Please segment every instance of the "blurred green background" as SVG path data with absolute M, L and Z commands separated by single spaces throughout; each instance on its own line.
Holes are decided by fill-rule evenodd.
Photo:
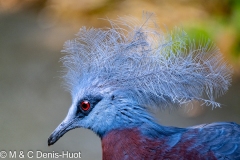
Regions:
M 164 125 L 172 125 L 182 127 L 217 121 L 233 121 L 240 123 L 240 0 L 207 0 L 209 1 L 198 0 L 85 0 L 0 0 L 0 150 L 33 151 L 40 150 L 46 152 L 77 151 L 81 151 L 82 159 L 101 159 L 101 145 L 100 140 L 93 132 L 83 129 L 76 129 L 69 132 L 65 135 L 54 145 L 50 147 L 47 146 L 47 140 L 50 134 L 65 117 L 71 102 L 71 97 L 62 87 L 60 75 L 61 65 L 58 60 L 62 55 L 60 52 L 65 41 L 73 38 L 81 26 L 94 27 L 104 27 L 110 25 L 106 22 L 98 18 L 106 18 L 115 19 L 119 16 L 129 15 L 141 18 L 143 10 L 153 12 L 157 15 L 158 24 L 171 30 L 174 26 L 178 26 L 184 29 L 189 35 L 195 39 L 205 37 L 210 39 L 219 47 L 225 58 L 234 68 L 233 81 L 228 93 L 216 100 L 223 104 L 222 108 L 200 107 L 196 104 L 193 109 L 186 108 L 172 111 L 164 111 L 157 113 L 160 123 Z

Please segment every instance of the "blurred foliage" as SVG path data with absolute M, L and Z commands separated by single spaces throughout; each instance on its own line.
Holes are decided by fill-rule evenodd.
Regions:
M 63 0 L 33 0 L 35 1 L 27 0 L 0 0 L 0 13 L 4 14 L 15 13 L 22 11 L 32 11 L 39 15 L 38 17 L 40 25 L 47 28 L 62 23 L 76 24 L 77 23 L 88 26 L 101 27 L 108 25 L 105 21 L 99 21 L 98 18 L 115 18 L 124 15 L 140 16 L 142 11 L 145 10 L 156 13 L 158 22 L 165 25 L 170 28 L 174 26 L 181 26 L 188 34 L 188 35 L 196 40 L 203 38 L 208 38 L 214 41 L 221 50 L 227 59 L 232 62 L 237 74 L 240 75 L 240 0 L 209 0 L 205 1 L 201 0 L 167 0 L 169 1 L 161 0 L 116 0 L 73 0 L 69 1 Z
M 216 37 L 220 41 L 225 41 L 220 44 L 228 44 L 223 47 L 228 47 L 226 51 L 231 54 L 232 58 L 234 58 L 234 61 L 239 63 L 240 53 L 240 1 L 238 0 L 224 0 L 220 1 L 216 0 L 212 0 L 208 1 L 200 1 L 205 8 L 205 9 L 209 14 L 209 20 L 207 21 L 202 21 L 203 25 L 199 28 L 197 27 L 193 28 L 196 29 L 196 33 L 206 33 L 206 35 L 212 38 Z M 210 21 L 212 22 L 207 22 Z M 230 45 L 229 43 L 230 40 Z

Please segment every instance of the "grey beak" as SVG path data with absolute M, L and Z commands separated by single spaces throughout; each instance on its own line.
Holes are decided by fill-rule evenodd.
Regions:
M 64 134 L 70 130 L 74 129 L 75 128 L 77 127 L 74 124 L 76 121 L 77 120 L 79 119 L 75 118 L 73 119 L 72 120 L 68 122 L 68 120 L 66 123 L 65 119 L 52 133 L 48 139 L 48 146 L 52 145 L 60 139 Z

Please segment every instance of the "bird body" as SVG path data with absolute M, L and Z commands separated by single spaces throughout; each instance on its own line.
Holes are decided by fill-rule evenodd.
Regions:
M 228 123 L 216 123 L 203 125 L 200 127 L 183 129 L 179 128 L 172 128 L 172 133 L 161 132 L 155 131 L 155 138 L 151 135 L 144 135 L 139 128 L 124 129 L 114 130 L 104 136 L 102 139 L 103 159 L 105 160 L 116 159 L 165 159 L 182 160 L 186 159 L 193 160 L 200 160 L 207 159 L 211 160 L 220 159 L 240 159 L 239 140 L 240 126 L 234 123 Z M 155 129 L 151 129 L 150 131 Z
M 190 149 L 193 145 L 194 147 L 196 139 L 192 139 L 186 140 L 188 133 L 184 134 L 180 132 L 181 133 L 176 133 L 172 135 L 166 136 L 161 136 L 161 138 L 150 138 L 146 136 L 141 135 L 140 131 L 136 128 L 132 129 L 116 130 L 110 132 L 104 137 L 102 141 L 103 157 L 104 160 L 117 159 L 196 159 L 202 159 L 207 156 L 210 159 L 216 159 L 213 152 L 209 151 L 203 154 L 199 153 L 198 149 L 202 150 L 203 146 Z M 191 132 L 188 134 L 192 134 Z M 182 141 L 179 140 L 184 140 Z
M 188 38 L 185 32 L 179 29 L 165 35 L 160 31 L 155 22 L 152 14 L 146 13 L 143 22 L 132 18 L 120 18 L 116 20 L 109 20 L 112 27 L 104 29 L 81 28 L 76 39 L 66 42 L 63 52 L 67 53 L 62 59 L 65 70 L 63 77 L 72 96 L 72 104 L 66 117 L 50 136 L 48 140 L 49 145 L 53 144 L 68 131 L 80 127 L 90 129 L 102 139 L 103 160 L 116 159 L 228 159 L 240 159 L 240 128 L 238 124 L 225 122 L 208 124 L 185 128 L 163 126 L 157 123 L 150 111 L 154 108 L 165 109 L 184 106 L 195 101 L 213 107 L 220 107 L 219 103 L 215 102 L 214 98 L 220 96 L 226 92 L 231 81 L 231 68 L 224 61 L 217 48 L 208 41 L 199 44 Z

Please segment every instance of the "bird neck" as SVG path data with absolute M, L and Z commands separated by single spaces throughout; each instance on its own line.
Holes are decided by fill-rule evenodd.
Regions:
M 146 108 L 136 105 L 134 106 L 130 106 L 124 105 L 119 107 L 122 108 L 116 114 L 113 119 L 109 118 L 108 117 L 108 122 L 112 122 L 108 125 L 105 125 L 105 123 L 101 123 L 100 125 L 95 126 L 92 128 L 95 133 L 101 138 L 105 137 L 107 135 L 112 131 L 117 130 L 115 131 L 120 131 L 125 129 L 129 129 L 138 128 L 138 129 L 141 133 L 141 134 L 154 138 L 158 138 L 162 136 L 171 134 L 176 132 L 176 126 L 175 128 L 171 127 L 167 127 L 160 125 L 156 122 L 156 120 L 146 109 Z
M 144 156 L 146 160 L 147 159 L 153 159 L 147 155 L 155 154 L 155 152 L 160 152 L 156 155 L 161 155 L 164 150 L 164 145 L 166 144 L 172 146 L 180 140 L 181 135 L 186 129 L 171 127 L 162 126 L 155 122 L 154 118 L 145 111 L 140 108 L 137 108 L 138 112 L 124 112 L 122 111 L 123 115 L 119 121 L 116 118 L 116 121 L 121 125 L 116 126 L 101 136 L 102 147 L 103 157 L 104 160 L 117 159 L 143 159 Z M 166 138 L 168 137 L 174 137 L 172 138 Z

